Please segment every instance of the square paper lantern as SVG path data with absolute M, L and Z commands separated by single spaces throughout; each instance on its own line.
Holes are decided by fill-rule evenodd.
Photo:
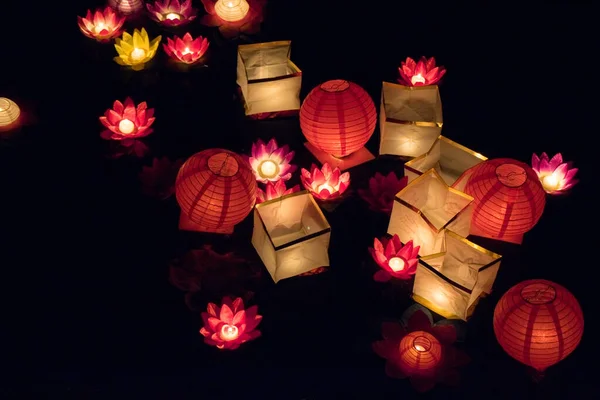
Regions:
M 446 318 L 467 320 L 472 314 L 479 299 L 491 293 L 493 285 L 501 263 L 501 256 L 483 248 L 450 231 L 446 230 L 444 234 L 444 244 L 442 252 L 426 256 L 420 258 L 415 277 L 413 289 L 413 297 L 415 301 Z
M 451 186 L 470 168 L 488 159 L 486 157 L 467 148 L 441 135 L 440 135 L 429 150 L 425 153 L 405 163 L 404 170 L 409 182 L 430 169 L 434 168 L 447 184 Z
M 299 97 L 303 72 L 290 60 L 291 41 L 277 41 L 272 42 L 244 45 L 238 45 L 237 68 L 237 81 L 243 97 L 245 112 L 247 116 L 262 118 L 282 113 L 287 114 L 291 113 L 296 114 L 300 108 L 300 101 Z
M 419 156 L 428 151 L 439 136 L 443 125 L 442 106 L 438 86 L 413 86 L 409 87 L 391 83 L 383 82 L 380 113 L 380 154 L 414 157 Z
M 328 250 L 330 239 L 330 226 L 311 194 L 306 191 L 294 193 L 256 205 L 254 212 L 254 227 L 252 239 L 252 243 L 275 282 L 304 273 L 319 267 L 329 266 Z
M 420 247 L 419 256 L 441 252 L 444 237 L 443 230 L 448 228 L 464 237 L 469 235 L 472 211 L 473 198 L 459 191 L 448 186 L 443 179 L 435 169 L 431 169 L 411 182 L 395 196 L 388 229 L 390 235 L 397 234 L 403 244 L 413 239 L 413 244 Z

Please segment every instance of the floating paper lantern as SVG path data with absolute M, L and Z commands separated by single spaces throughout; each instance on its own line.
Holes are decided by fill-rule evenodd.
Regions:
M 580 342 L 583 334 L 584 324 L 583 313 L 577 300 L 568 290 L 560 285 L 546 280 L 536 279 L 522 282 L 509 289 L 501 298 L 495 308 L 493 323 L 495 335 L 500 345 L 510 356 L 542 373 L 549 367 L 561 361 L 574 351 Z
M 88 10 L 85 17 L 78 16 L 78 25 L 81 31 L 85 36 L 96 40 L 100 42 L 106 42 L 121 34 L 121 29 L 125 21 L 125 16 L 117 16 L 113 9 L 111 7 L 107 7 L 103 10 L 99 9 L 92 14 L 91 10 Z
M 252 239 L 252 243 L 264 264 L 275 282 L 310 271 L 316 268 L 329 266 L 328 250 L 330 238 L 330 226 L 314 199 L 307 191 L 303 191 L 286 195 L 277 199 L 267 201 L 257 205 L 254 212 L 254 227 Z
M 356 165 L 374 159 L 373 155 L 364 147 L 373 133 L 377 122 L 377 116 L 374 104 L 368 93 L 355 83 L 344 80 L 330 80 L 314 88 L 307 96 L 302 104 L 300 112 L 300 124 L 302 131 L 308 142 L 306 146 L 322 164 L 328 162 L 333 167 L 338 166 L 344 170 Z
M 518 244 L 522 243 L 523 235 L 535 226 L 542 214 L 545 206 L 545 192 L 535 172 L 525 163 L 513 159 L 503 158 L 485 161 L 469 170 L 464 192 L 474 198 L 474 206 L 471 227 L 471 234 Z
M 444 242 L 442 252 L 421 257 L 417 267 L 413 289 L 413 297 L 415 301 L 446 318 L 467 320 L 472 314 L 480 298 L 490 294 L 501 263 L 501 256 L 481 247 L 450 231 L 446 230 L 444 234 Z
M 429 150 L 440 135 L 443 123 L 441 98 L 437 86 L 404 86 L 391 83 L 383 82 L 380 113 L 380 129 L 381 133 L 380 146 L 380 154 L 414 157 L 420 156 Z
M 420 246 L 419 254 L 423 256 L 441 252 L 444 239 L 444 229 L 448 229 L 464 237 L 468 236 L 471 218 L 473 198 L 447 185 L 437 171 L 431 169 L 410 183 L 396 195 L 387 232 L 391 235 L 397 234 L 403 244 L 412 240 L 415 246 Z
M 249 163 L 256 177 L 256 180 L 263 183 L 274 182 L 281 180 L 286 181 L 290 179 L 293 173 L 298 169 L 296 165 L 291 164 L 292 159 L 294 158 L 295 152 L 289 150 L 289 145 L 278 146 L 277 141 L 273 138 L 266 144 L 260 139 L 252 144 L 251 155 L 249 158 Z
M 6 128 L 13 124 L 15 124 L 19 118 L 20 114 L 20 110 L 16 103 L 10 99 L 4 97 L 0 97 L 0 128 Z
M 566 193 L 572 187 L 579 181 L 575 178 L 579 168 L 572 168 L 571 162 L 563 162 L 562 154 L 558 153 L 551 158 L 544 152 L 539 157 L 534 153 L 532 156 L 531 166 L 536 173 L 546 193 L 553 195 L 558 195 Z
M 482 162 L 487 160 L 487 157 L 473 151 L 441 135 L 440 135 L 429 150 L 425 153 L 405 163 L 404 168 L 405 174 L 410 182 L 428 170 L 433 168 L 437 171 L 447 184 L 451 186 L 470 168 Z
M 254 206 L 257 186 L 251 169 L 243 157 L 228 150 L 220 149 L 209 149 L 198 153 L 189 158 L 180 169 L 176 181 L 176 198 L 181 208 L 180 229 L 186 230 L 229 234 L 233 232 L 233 227 L 247 216 Z
M 434 336 L 427 332 L 423 331 L 416 331 L 409 333 L 403 337 L 400 343 L 398 351 L 399 351 L 398 366 L 405 375 L 411 377 L 431 377 L 435 376 L 442 365 L 443 361 L 443 348 L 440 342 Z
M 425 86 L 434 85 L 446 74 L 446 69 L 442 66 L 436 66 L 436 61 L 434 57 L 427 58 L 423 56 L 417 63 L 412 58 L 408 57 L 401 63 L 401 67 L 398 68 L 400 76 L 398 80 L 401 84 L 408 86 Z
M 192 0 L 184 0 L 180 2 L 179 0 L 159 0 L 152 3 L 146 3 L 146 7 L 152 19 L 161 25 L 169 27 L 182 26 L 194 20 L 197 15 L 197 9 L 192 7 Z
M 302 71 L 290 60 L 291 46 L 291 41 L 277 41 L 272 42 L 244 45 L 238 45 L 237 68 L 237 83 L 240 89 L 246 115 L 252 117 L 265 113 L 270 113 L 274 116 L 282 112 L 288 115 L 299 112 L 300 106 L 299 97 L 302 79 Z M 261 115 L 261 119 L 266 117 Z
M 115 45 L 118 55 L 118 56 L 113 59 L 120 65 L 129 67 L 135 71 L 142 70 L 149 61 L 155 56 L 162 36 L 159 36 L 150 41 L 147 31 L 143 27 L 141 30 L 135 29 L 133 35 L 126 32 L 123 32 L 122 38 L 117 38 Z
M 245 18 L 249 11 L 250 7 L 246 0 L 217 0 L 214 6 L 214 10 L 218 17 L 225 21 L 230 22 L 234 22 L 239 21 Z
M 167 43 L 162 45 L 166 54 L 174 61 L 185 64 L 194 64 L 201 60 L 207 51 L 209 46 L 209 42 L 207 38 L 200 36 L 193 38 L 190 33 L 186 33 L 181 39 L 177 35 L 172 39 L 167 37 Z
M 320 169 L 314 164 L 311 165 L 311 170 L 301 169 L 301 181 L 304 187 L 316 198 L 323 200 L 332 200 L 340 197 L 346 190 L 350 183 L 350 172 L 341 173 L 341 169 L 337 168 L 332 169 L 330 165 L 326 163 Z
M 109 0 L 109 4 L 112 8 L 116 10 L 121 14 L 127 16 L 135 14 L 139 12 L 143 9 L 143 4 L 144 4 L 142 0 Z

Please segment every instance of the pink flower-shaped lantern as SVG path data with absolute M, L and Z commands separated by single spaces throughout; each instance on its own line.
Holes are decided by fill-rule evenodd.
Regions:
M 193 64 L 199 61 L 204 56 L 208 49 L 209 45 L 208 39 L 201 36 L 198 36 L 195 40 L 190 33 L 186 33 L 181 39 L 177 35 L 172 39 L 167 37 L 167 43 L 163 45 L 164 50 L 170 58 L 177 62 L 187 64 Z
M 82 18 L 78 16 L 78 25 L 82 33 L 89 38 L 94 39 L 100 42 L 107 42 L 121 34 L 121 30 L 126 18 L 123 16 L 118 16 L 111 7 L 107 7 L 103 10 L 96 10 L 93 15 L 90 9 L 88 10 L 86 16 Z
M 275 182 L 281 180 L 286 181 L 290 179 L 292 174 L 298 167 L 290 163 L 296 153 L 293 151 L 289 151 L 289 147 L 286 145 L 279 147 L 275 139 L 271 139 L 267 144 L 260 140 L 252 144 L 251 155 L 249 158 L 249 162 L 254 172 L 257 181 L 264 183 Z
M 264 191 L 259 188 L 257 190 L 257 198 L 256 203 L 258 204 L 267 201 L 279 198 L 285 195 L 293 193 L 299 191 L 300 189 L 299 185 L 295 185 L 295 186 L 287 190 L 284 180 L 280 180 L 275 183 L 269 182 L 266 185 L 266 190 Z
M 171 27 L 184 25 L 195 19 L 197 15 L 197 9 L 193 8 L 191 0 L 185 0 L 181 2 L 178 0 L 158 0 L 153 3 L 147 3 L 146 6 L 151 18 L 162 25 Z
M 406 61 L 402 62 L 399 70 L 400 78 L 398 79 L 399 83 L 409 86 L 423 86 L 434 85 L 443 77 L 447 70 L 442 66 L 436 66 L 436 61 L 434 57 L 428 59 L 424 56 L 416 63 L 412 58 L 407 57 Z
M 304 169 L 301 170 L 301 181 L 305 188 L 310 191 L 315 198 L 322 200 L 331 200 L 340 197 L 346 190 L 350 183 L 350 176 L 349 172 L 342 173 L 339 168 L 332 169 L 328 163 L 325 163 L 320 170 L 314 163 L 311 167 L 311 171 Z
M 532 156 L 531 166 L 536 173 L 546 193 L 553 195 L 563 194 L 569 189 L 575 185 L 578 181 L 575 176 L 579 169 L 575 168 L 571 168 L 571 162 L 564 162 L 561 153 L 558 153 L 551 158 L 544 152 L 539 158 L 535 153 Z
M 371 255 L 375 261 L 382 269 L 378 271 L 374 274 L 374 280 L 380 282 L 386 282 L 393 278 L 405 280 L 409 279 L 416 273 L 420 246 L 413 246 L 412 239 L 403 246 L 397 234 L 390 238 L 374 239 L 374 247 L 369 249 Z
M 99 117 L 100 122 L 108 129 L 101 133 L 102 138 L 108 140 L 121 140 L 138 139 L 146 136 L 152 133 L 150 126 L 155 122 L 154 109 L 149 109 L 146 102 L 141 102 L 137 107 L 131 98 L 127 98 L 123 104 L 119 100 L 115 101 L 112 109 L 108 109 L 103 116 Z

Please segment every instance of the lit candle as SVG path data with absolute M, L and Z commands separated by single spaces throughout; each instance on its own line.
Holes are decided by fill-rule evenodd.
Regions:
M 135 128 L 135 124 L 131 121 L 128 119 L 124 119 L 119 122 L 119 131 L 124 134 L 129 134 L 133 132 Z
M 416 74 L 418 75 L 414 75 L 411 79 L 411 82 L 414 86 L 416 83 L 420 83 L 425 84 L 425 78 L 420 74 Z
M 106 29 L 106 25 L 103 23 L 101 22 L 96 25 L 95 24 L 94 30 L 96 34 L 98 34 L 103 31 L 102 30 Z
M 245 0 L 218 0 L 215 4 L 214 8 L 217 15 L 223 20 L 229 22 L 233 22 L 242 20 L 247 14 L 249 10 L 249 3 Z
M 130 56 L 132 61 L 140 61 L 144 59 L 146 55 L 146 51 L 140 48 L 134 48 Z
M 220 335 L 223 340 L 227 341 L 236 340 L 239 335 L 239 331 L 237 327 L 232 325 L 228 325 L 226 324 L 222 326 L 221 331 L 221 335 Z
M 423 336 L 421 336 L 414 339 L 413 344 L 414 349 L 419 352 L 424 352 L 430 349 L 431 347 L 431 341 L 427 338 Z
M 557 176 L 553 174 L 552 174 L 545 176 L 542 180 L 542 184 L 545 190 L 549 191 L 553 191 L 557 190 L 560 184 L 560 182 Z
M 319 193 L 323 190 L 325 189 L 331 194 L 332 194 L 336 191 L 335 190 L 332 186 L 327 183 L 325 183 L 321 185 L 317 188 L 317 193 Z
M 276 176 L 278 172 L 278 167 L 276 163 L 270 160 L 269 160 L 262 162 L 260 166 L 260 173 L 263 178 L 272 178 Z
M 180 15 L 176 13 L 169 13 L 166 15 L 166 19 L 171 20 L 178 20 L 180 19 Z
M 189 54 L 193 53 L 192 52 L 189 48 L 190 47 L 186 47 L 183 52 L 182 54 L 184 55 Z
M 404 270 L 405 266 L 405 262 L 402 258 L 398 257 L 394 257 L 389 260 L 388 264 L 391 269 L 395 272 L 398 272 Z

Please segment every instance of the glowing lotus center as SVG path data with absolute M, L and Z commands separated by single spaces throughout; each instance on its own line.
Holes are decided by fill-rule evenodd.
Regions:
M 0 112 L 4 111 L 4 108 L 0 107 Z
M 402 258 L 398 257 L 394 257 L 389 260 L 388 264 L 391 269 L 395 272 L 398 272 L 404 270 L 405 266 L 405 262 Z
M 94 30 L 96 34 L 98 34 L 102 32 L 103 30 L 107 29 L 107 27 L 103 22 L 102 24 L 101 22 L 96 25 L 95 24 Z
M 134 61 L 140 61 L 144 59 L 146 55 L 146 51 L 140 48 L 134 48 L 130 55 L 131 60 Z
M 418 75 L 414 75 L 411 79 L 411 82 L 414 86 L 416 83 L 420 83 L 425 84 L 425 78 L 420 74 L 416 74 Z
M 168 13 L 165 18 L 172 21 L 181 19 L 181 16 L 179 14 L 175 13 Z
M 323 183 L 325 184 L 321 184 L 317 189 L 317 193 L 319 193 L 325 189 L 331 194 L 332 194 L 336 191 L 335 190 L 332 186 L 327 183 Z
M 259 169 L 260 169 L 260 174 L 262 178 L 272 178 L 276 176 L 279 171 L 279 167 L 278 166 L 275 162 L 268 160 L 263 162 L 262 162 Z
M 428 351 L 431 347 L 431 341 L 427 338 L 423 336 L 421 336 L 414 339 L 413 344 L 414 349 L 419 352 L 423 352 Z
M 186 47 L 182 54 L 184 55 L 194 53 L 188 48 L 190 47 Z
M 128 119 L 124 119 L 119 122 L 119 131 L 124 134 L 129 134 L 133 132 L 135 128 L 135 124 L 131 121 Z
M 552 191 L 558 189 L 560 182 L 560 181 L 556 175 L 552 174 L 545 176 L 542 180 L 542 184 L 544 188 L 544 189 Z
M 245 0 L 218 0 L 215 5 L 214 8 L 217 15 L 219 17 L 223 20 L 229 22 L 233 22 L 242 20 L 248 14 L 249 8 L 249 3 Z
M 222 326 L 221 331 L 221 338 L 226 341 L 229 341 L 237 339 L 239 335 L 239 329 L 235 326 L 225 324 L 225 325 Z

